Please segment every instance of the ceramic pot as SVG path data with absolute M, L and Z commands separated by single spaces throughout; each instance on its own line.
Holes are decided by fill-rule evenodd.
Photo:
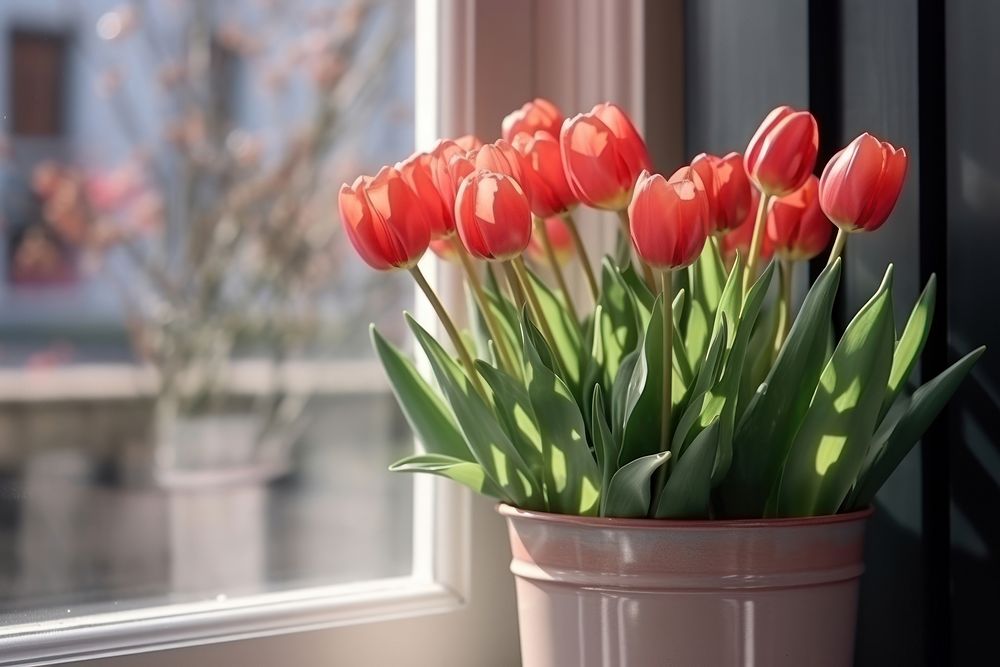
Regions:
M 501 504 L 498 511 L 506 518 L 513 555 L 511 569 L 516 579 L 523 667 L 699 666 L 847 666 L 852 665 L 859 579 L 863 569 L 862 551 L 865 523 L 872 510 L 841 515 L 795 519 L 709 521 L 679 521 L 580 517 L 523 511 Z

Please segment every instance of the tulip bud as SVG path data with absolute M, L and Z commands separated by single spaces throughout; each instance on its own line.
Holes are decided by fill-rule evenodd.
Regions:
M 760 193 L 755 188 L 751 188 L 751 203 L 747 214 L 742 223 L 727 233 L 719 237 L 720 252 L 727 266 L 731 267 L 735 261 L 737 251 L 745 260 L 748 256 L 752 240 L 760 197 Z M 759 266 L 770 260 L 774 253 L 773 245 L 765 233 L 759 256 L 760 262 L 756 263 Z
M 569 229 L 561 216 L 556 215 L 544 219 L 540 224 L 544 225 L 545 231 L 557 262 L 561 266 L 566 264 L 572 259 L 574 252 L 573 241 Z M 525 252 L 532 261 L 540 265 L 546 263 L 548 259 L 543 243 L 538 234 L 533 234 Z
M 435 168 L 433 163 L 435 159 L 430 153 L 416 153 L 394 166 L 424 205 L 431 231 L 431 236 L 436 239 L 448 236 L 454 231 L 452 208 L 442 196 L 440 191 L 435 184 L 433 175 Z
M 519 133 L 523 132 L 532 135 L 539 131 L 547 132 L 554 137 L 558 136 L 564 117 L 558 107 L 551 102 L 543 98 L 535 98 L 534 100 L 526 103 L 520 108 L 510 113 L 503 119 L 501 136 L 508 142 L 513 142 L 513 138 Z
M 563 164 L 569 186 L 576 199 L 592 207 L 610 210 L 622 210 L 628 206 L 634 184 L 640 172 L 651 168 L 646 146 L 631 122 L 622 110 L 613 103 L 596 105 L 590 113 L 578 115 L 564 122 L 560 134 L 560 146 Z
M 692 263 L 702 251 L 708 234 L 708 199 L 701 179 L 689 166 L 677 171 L 669 180 L 658 174 L 650 174 L 644 171 L 640 174 L 628 210 L 631 227 L 632 240 L 638 255 L 651 267 L 663 270 L 681 268 Z
M 848 232 L 859 231 L 874 231 L 883 224 L 893 209 L 901 191 L 907 167 L 907 154 L 904 148 L 897 149 L 887 142 L 881 142 L 869 133 L 863 133 L 843 149 L 833 156 L 825 168 L 819 183 L 819 201 L 823 211 L 835 225 Z
M 821 253 L 829 243 L 833 226 L 820 208 L 818 195 L 819 181 L 815 176 L 811 176 L 800 189 L 773 201 L 768 214 L 766 232 L 768 240 L 779 258 L 797 261 L 810 259 Z
M 461 182 L 456 201 L 456 224 L 461 240 L 470 253 L 477 258 L 498 261 L 505 261 L 521 255 L 531 238 L 531 211 L 523 190 L 516 180 L 506 174 L 477 169 Z
M 548 132 L 538 131 L 533 136 L 525 133 L 518 133 L 511 144 L 524 156 L 523 166 L 524 178 L 530 186 L 526 189 L 533 212 L 539 217 L 548 218 L 566 211 L 578 203 L 569 187 L 563 167 L 558 140 Z
M 360 176 L 351 186 L 343 184 L 337 197 L 341 220 L 349 239 L 362 259 L 377 270 L 390 270 L 394 268 L 409 268 L 414 266 L 427 249 L 431 234 L 423 202 L 407 184 L 398 170 L 384 166 L 375 177 Z
M 721 158 L 703 153 L 695 157 L 690 166 L 698 173 L 704 184 L 709 203 L 710 231 L 724 233 L 741 224 L 750 210 L 751 194 L 752 188 L 743 166 L 743 159 L 739 153 L 732 152 Z
M 814 169 L 818 146 L 818 128 L 815 118 L 808 111 L 796 111 L 787 105 L 775 109 L 766 117 L 749 143 L 744 160 L 746 171 L 750 179 L 762 193 L 775 196 L 783 196 L 800 188 Z

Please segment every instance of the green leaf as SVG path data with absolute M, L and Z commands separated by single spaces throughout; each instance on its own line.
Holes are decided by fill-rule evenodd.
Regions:
M 720 378 L 721 372 L 721 365 L 728 335 L 728 320 L 723 316 L 722 326 L 714 332 L 705 361 L 701 368 L 691 391 L 692 398 L 677 423 L 672 440 L 672 449 L 678 456 L 682 456 L 685 448 L 699 432 L 693 429 L 700 420 L 710 390 Z
M 594 318 L 600 322 L 600 334 L 606 381 L 610 381 L 616 373 L 624 354 L 636 348 L 641 337 L 640 315 L 636 301 L 629 287 L 617 270 L 606 260 L 602 268 L 602 290 L 598 304 L 601 309 L 600 317 Z
M 519 357 L 520 351 L 519 317 L 516 306 L 499 293 L 488 290 L 484 290 L 488 306 L 500 329 L 499 335 L 505 337 L 507 344 L 506 349 L 514 352 L 518 357 L 514 363 L 518 363 L 521 361 Z M 484 331 L 486 330 L 484 316 L 481 312 L 477 310 Z
M 870 505 L 879 489 L 942 410 L 986 348 L 980 347 L 967 355 L 936 377 L 916 390 L 903 414 L 893 427 L 877 432 L 868 451 L 860 474 L 846 505 L 850 509 L 860 509 Z
M 627 463 L 615 472 L 609 484 L 607 498 L 604 508 L 604 516 L 625 518 L 630 517 L 646 517 L 649 511 L 650 499 L 650 479 L 654 472 L 670 458 L 670 452 L 661 452 L 640 457 Z
M 772 261 L 750 289 L 741 310 L 735 316 L 736 330 L 731 339 L 731 345 L 722 369 L 722 375 L 717 388 L 712 390 L 708 405 L 713 407 L 721 401 L 721 407 L 717 409 L 706 409 L 702 417 L 702 425 L 706 424 L 718 414 L 720 421 L 717 457 L 713 471 L 713 483 L 718 484 L 727 476 L 733 457 L 733 442 L 736 423 L 736 415 L 742 372 L 745 365 L 745 356 L 750 337 L 761 307 L 770 287 L 776 265 Z M 718 311 L 720 316 L 728 317 L 736 305 L 728 303 L 725 292 Z M 742 264 L 740 271 L 732 271 L 742 290 Z M 721 320 L 717 320 L 717 326 L 721 326 Z
M 626 393 L 623 420 L 624 427 L 622 436 L 619 463 L 623 465 L 632 460 L 658 452 L 661 439 L 661 415 L 663 395 L 663 350 L 662 297 L 658 296 L 654 304 L 652 315 L 647 326 Z
M 555 341 L 547 341 L 553 347 L 552 351 L 561 360 L 567 376 L 563 378 L 568 385 L 574 388 L 579 388 L 581 372 L 582 331 L 575 315 L 570 313 L 563 303 L 535 273 L 528 269 L 527 271 L 543 313 L 552 331 Z
M 545 509 L 540 481 L 534 478 L 529 467 L 520 455 L 498 422 L 492 409 L 473 388 L 471 383 L 457 364 L 437 341 L 407 313 L 407 322 L 427 357 L 439 385 L 446 396 L 471 452 L 488 477 L 519 507 L 527 509 Z
M 892 265 L 875 295 L 859 312 L 850 324 L 821 376 L 812 401 L 788 454 L 780 480 L 777 496 L 777 512 L 779 516 L 810 516 L 836 513 L 857 477 L 872 435 L 886 391 L 895 339 L 891 293 Z
M 545 492 L 550 512 L 585 515 L 597 513 L 600 483 L 597 465 L 586 438 L 587 431 L 580 409 L 568 387 L 542 360 L 545 342 L 527 317 L 522 317 L 525 374 L 533 415 L 541 437 Z
M 709 343 L 711 331 L 708 325 L 716 319 L 716 314 L 727 280 L 727 273 L 715 240 L 710 240 L 705 245 L 699 257 L 688 269 L 688 278 L 690 286 L 690 298 L 685 345 L 692 359 L 700 359 L 705 352 Z M 735 266 L 743 264 L 738 260 Z
M 533 418 L 531 403 L 527 391 L 517 380 L 506 373 L 477 359 L 475 366 L 492 391 L 495 411 L 505 432 L 531 471 L 534 478 L 539 481 L 544 478 L 541 435 Z
M 608 492 L 613 475 L 617 472 L 619 452 L 618 447 L 608 427 L 604 405 L 604 399 L 600 386 L 596 386 L 593 395 L 593 423 L 591 429 L 594 441 L 594 449 L 601 474 L 600 516 L 606 516 L 606 507 Z
M 616 442 L 620 444 L 623 439 L 627 415 L 629 387 L 642 349 L 638 349 L 629 353 L 623 358 L 618 372 L 615 377 L 612 387 L 611 404 L 611 422 L 612 432 Z
M 932 322 L 935 304 L 936 278 L 933 274 L 915 305 L 902 334 L 895 347 L 887 391 L 879 416 L 879 423 L 897 398 L 918 360 L 926 342 Z
M 769 496 L 777 480 L 793 438 L 806 412 L 825 363 L 827 335 L 831 327 L 830 320 L 841 269 L 840 259 L 823 271 L 809 292 L 783 346 L 764 383 L 754 396 L 736 430 L 731 469 L 718 490 L 724 513 L 728 516 L 761 517 Z
M 408 456 L 396 462 L 390 466 L 389 470 L 395 472 L 417 472 L 434 474 L 448 478 L 460 483 L 479 493 L 490 496 L 507 503 L 513 502 L 502 490 L 493 483 L 479 464 L 440 454 L 427 453 Z
M 678 458 L 662 491 L 655 513 L 656 518 L 709 518 L 712 483 L 712 473 L 716 459 L 720 432 L 720 421 L 717 417 L 707 428 L 702 431 Z
M 630 264 L 622 268 L 611 267 L 620 275 L 629 288 L 631 293 L 635 299 L 640 317 L 640 329 L 644 329 L 650 317 L 650 315 L 656 296 L 648 287 L 642 277 L 638 274 L 633 266 Z M 605 258 L 605 264 L 610 262 L 609 258 Z
M 737 420 L 741 419 L 745 413 L 748 405 L 755 393 L 764 382 L 771 367 L 774 354 L 773 347 L 777 332 L 779 310 L 776 303 L 771 303 L 769 307 L 764 307 L 755 324 L 748 346 L 744 367 L 737 410 Z M 831 355 L 833 347 L 829 348 Z
M 466 461 L 475 460 L 448 407 L 433 388 L 423 378 L 407 358 L 372 326 L 370 330 L 373 346 L 388 376 L 393 392 L 404 415 L 426 452 L 445 455 Z

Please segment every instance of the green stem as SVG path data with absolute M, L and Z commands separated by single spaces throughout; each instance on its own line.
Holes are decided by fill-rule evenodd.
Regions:
M 660 285 L 663 302 L 662 316 L 663 336 L 663 399 L 661 419 L 661 436 L 660 451 L 665 452 L 671 449 L 671 436 L 670 431 L 672 400 L 673 333 L 674 329 L 673 320 L 673 306 L 672 269 L 660 271 Z
M 567 368 L 562 358 L 551 327 L 535 292 L 526 268 L 521 257 L 516 257 L 503 265 L 508 272 L 508 280 L 520 282 L 521 288 L 526 297 L 534 319 L 541 332 L 547 341 L 552 351 L 554 361 L 559 365 L 562 377 L 568 377 L 566 372 Z
M 501 363 L 507 371 L 516 376 L 520 376 L 520 370 L 514 362 L 515 357 L 510 349 L 510 341 L 503 333 L 489 300 L 484 291 L 475 267 L 470 256 L 460 242 L 455 242 L 456 251 L 476 301 L 482 314 L 491 337 L 494 340 Z
M 657 287 L 655 278 L 651 269 L 642 259 L 633 253 L 642 273 L 644 281 L 651 291 L 655 293 Z M 620 227 L 626 241 L 629 245 L 630 249 L 633 247 L 628 214 L 626 209 L 622 209 L 617 211 Z
M 791 324 L 791 311 L 792 285 L 794 265 L 791 260 L 783 259 L 779 261 L 779 279 L 778 320 L 773 350 L 772 359 L 776 359 L 787 337 Z
M 516 304 L 519 313 L 523 310 L 526 303 L 525 293 L 517 279 L 516 274 L 512 273 L 513 270 L 509 262 L 504 262 L 500 264 L 503 267 L 507 285 L 509 298 Z
M 568 309 L 571 314 L 574 321 L 577 321 L 577 311 L 564 275 L 553 248 L 551 242 L 544 220 L 535 217 L 536 228 L 543 248 L 557 284 L 563 295 Z
M 486 397 L 485 389 L 479 376 L 475 369 L 471 356 L 454 323 L 418 266 L 413 266 L 409 271 L 431 304 L 445 329 L 471 381 L 481 396 Z
M 563 217 L 569 231 L 576 250 L 588 284 L 594 303 L 599 299 L 599 290 L 597 281 L 585 246 L 581 237 L 575 220 L 568 210 Z
M 748 257 L 746 259 L 746 269 L 743 281 L 743 294 L 746 295 L 754 278 L 766 228 L 766 221 L 768 206 L 772 196 L 765 193 L 761 193 L 759 206 L 754 228 L 753 235 Z
M 662 312 L 663 342 L 662 393 L 659 452 L 669 452 L 672 447 L 671 427 L 673 359 L 673 306 L 672 269 L 660 271 L 660 291 L 663 304 Z M 655 472 L 653 484 L 653 497 L 648 516 L 654 517 L 666 479 L 667 465 L 666 463 Z
M 842 253 L 846 245 L 848 234 L 843 228 L 838 228 L 838 231 L 828 259 L 827 266 L 831 266 Z

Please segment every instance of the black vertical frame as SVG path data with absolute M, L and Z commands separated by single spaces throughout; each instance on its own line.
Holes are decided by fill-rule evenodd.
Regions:
M 937 302 L 931 330 L 922 359 L 924 377 L 934 377 L 949 365 L 948 325 L 948 226 L 941 222 L 948 219 L 947 157 L 946 13 L 944 0 L 918 0 L 917 7 L 919 149 L 921 154 L 918 173 L 914 175 L 920 187 L 919 234 L 919 264 L 922 283 L 934 274 L 938 277 Z M 923 634 L 926 665 L 950 665 L 952 653 L 951 642 L 952 634 L 950 540 L 950 487 L 949 458 L 939 454 L 950 439 L 950 407 L 932 425 L 923 438 L 922 460 L 925 627 L 934 630 Z

